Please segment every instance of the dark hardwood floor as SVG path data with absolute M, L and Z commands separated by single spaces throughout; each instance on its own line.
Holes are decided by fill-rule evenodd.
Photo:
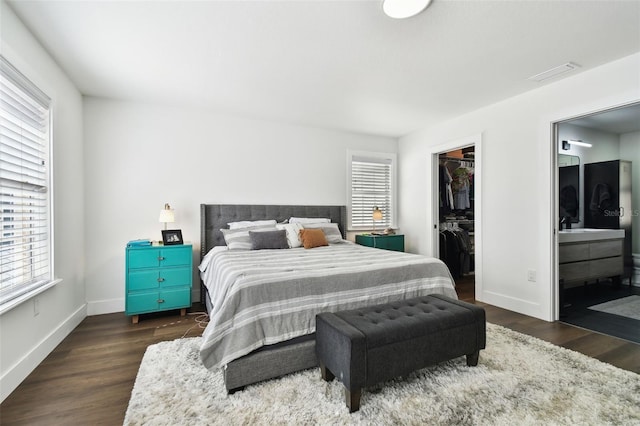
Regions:
M 202 331 L 196 323 L 196 315 L 180 316 L 178 311 L 154 315 L 141 316 L 140 323 L 134 324 L 122 313 L 87 317 L 24 381 L 0 406 L 0 425 L 121 425 L 123 420 L 140 362 L 147 346 L 156 342 L 201 335 Z M 640 345 L 558 322 L 550 323 L 485 304 L 477 303 L 485 308 L 488 321 L 588 355 L 621 368 L 640 373 Z M 457 282 L 457 289 L 460 299 L 474 302 L 473 278 L 466 278 Z

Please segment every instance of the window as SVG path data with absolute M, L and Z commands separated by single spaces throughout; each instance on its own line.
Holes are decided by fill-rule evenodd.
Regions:
M 396 196 L 395 192 L 396 170 L 396 155 L 387 153 L 361 152 L 348 152 L 349 183 L 348 192 L 348 206 L 349 230 L 395 227 L 396 217 Z M 373 213 L 375 206 L 382 211 L 382 219 L 373 221 Z
M 50 259 L 51 243 L 50 220 L 50 176 L 49 163 L 50 141 L 50 99 L 9 63 L 4 57 L 0 56 L 0 233 L 0 312 L 10 309 L 33 292 L 52 282 L 52 273 Z

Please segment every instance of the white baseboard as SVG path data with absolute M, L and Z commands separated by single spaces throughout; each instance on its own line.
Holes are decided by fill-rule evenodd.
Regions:
M 513 311 L 547 321 L 551 321 L 551 319 L 546 318 L 542 311 L 540 304 L 506 295 L 485 290 L 482 293 L 482 299 L 476 298 L 478 300 L 485 303 L 505 309 Z
M 87 304 L 87 315 L 91 316 L 120 312 L 125 312 L 125 302 L 124 298 L 118 298 L 116 299 L 111 299 L 95 301 L 89 301 Z M 199 289 L 192 289 L 191 296 L 192 304 L 200 300 L 200 293 Z
M 88 305 L 87 312 L 89 316 L 106 314 L 120 312 L 124 312 L 125 308 L 125 302 L 124 298 L 120 298 L 116 299 L 111 299 L 96 301 L 90 301 L 86 304 Z
M 0 378 L 0 402 L 10 395 L 35 368 L 78 326 L 87 315 L 87 304 L 83 305 L 73 313 L 21 359 Z

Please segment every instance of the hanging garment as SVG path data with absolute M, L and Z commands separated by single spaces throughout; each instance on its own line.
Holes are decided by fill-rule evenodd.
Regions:
M 450 271 L 453 278 L 461 278 L 464 274 L 468 274 L 471 269 L 471 249 L 472 245 L 467 231 L 460 229 L 447 230 L 449 229 L 440 232 L 440 259 L 446 264 Z
M 447 171 L 446 167 L 442 164 L 440 164 L 439 169 L 439 194 L 440 216 L 442 217 L 451 212 L 452 207 L 449 203 L 448 196 L 448 190 L 447 188 L 450 184 L 451 178 Z
M 452 185 L 455 198 L 454 208 L 460 210 L 464 210 L 470 208 L 470 202 L 469 193 L 470 181 L 468 168 L 460 167 L 453 171 L 453 180 Z
M 469 193 L 470 195 L 469 187 L 468 183 L 463 183 L 458 189 L 455 195 L 455 209 L 461 210 L 465 210 L 471 207 Z

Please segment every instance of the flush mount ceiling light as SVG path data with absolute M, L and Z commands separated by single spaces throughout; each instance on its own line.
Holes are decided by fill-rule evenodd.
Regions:
M 409 18 L 418 14 L 428 7 L 432 0 L 383 0 L 383 10 L 386 15 L 392 18 L 399 19 Z

